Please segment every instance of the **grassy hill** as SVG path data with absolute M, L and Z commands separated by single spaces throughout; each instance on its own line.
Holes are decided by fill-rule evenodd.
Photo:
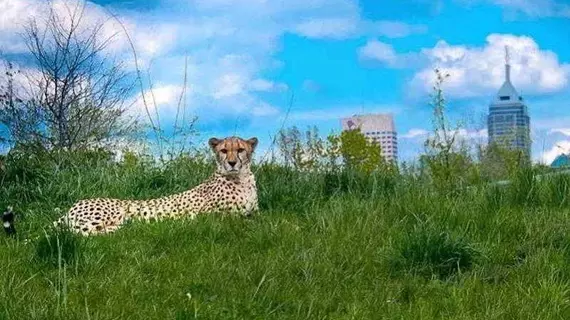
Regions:
M 64 233 L 56 234 L 42 230 L 56 217 L 78 199 L 99 196 L 140 199 L 160 196 L 185 190 L 201 182 L 214 168 L 202 161 L 181 157 L 160 166 L 136 158 L 118 165 L 105 157 L 89 154 L 59 157 L 55 160 L 41 155 L 23 155 L 7 159 L 0 192 L 0 206 L 13 205 L 18 213 L 18 239 L 0 238 L 0 319 L 566 319 L 570 318 L 570 178 L 557 175 L 535 182 L 532 171 L 521 171 L 509 186 L 495 187 L 482 185 L 450 194 L 434 188 L 429 181 L 408 175 L 386 174 L 361 175 L 353 172 L 303 173 L 273 165 L 256 166 L 261 210 L 255 218 L 204 216 L 194 220 L 170 221 L 150 224 L 131 223 L 113 235 L 83 239 Z

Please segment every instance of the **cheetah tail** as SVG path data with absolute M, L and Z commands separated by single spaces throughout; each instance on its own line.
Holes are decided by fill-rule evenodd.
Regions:
M 16 230 L 14 224 L 15 213 L 13 212 L 13 208 L 12 206 L 8 206 L 7 210 L 2 214 L 2 218 L 3 226 L 5 233 L 9 236 L 15 236 L 16 234 Z

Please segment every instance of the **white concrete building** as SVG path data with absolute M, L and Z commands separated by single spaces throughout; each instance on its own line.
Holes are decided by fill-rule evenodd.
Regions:
M 398 149 L 397 134 L 392 114 L 367 114 L 363 115 L 355 115 L 351 117 L 341 119 L 343 130 L 351 130 L 359 128 L 362 133 L 371 141 L 377 142 L 380 146 L 383 157 L 388 161 L 397 161 L 398 155 Z

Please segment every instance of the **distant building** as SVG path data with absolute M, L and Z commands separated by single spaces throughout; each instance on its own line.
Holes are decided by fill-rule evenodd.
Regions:
M 562 155 L 557 156 L 551 164 L 550 167 L 555 168 L 570 168 L 570 155 L 564 154 L 560 154 Z
M 488 124 L 489 144 L 495 144 L 523 151 L 530 160 L 531 153 L 530 128 L 530 121 L 527 108 L 522 98 L 511 83 L 510 74 L 510 68 L 508 50 L 506 52 L 505 81 L 499 90 L 496 97 L 489 107 Z
M 367 114 L 365 115 L 355 115 L 351 117 L 341 119 L 343 130 L 349 130 L 358 129 L 371 141 L 377 142 L 380 146 L 382 155 L 388 161 L 397 161 L 398 155 L 398 149 L 397 134 L 392 114 Z

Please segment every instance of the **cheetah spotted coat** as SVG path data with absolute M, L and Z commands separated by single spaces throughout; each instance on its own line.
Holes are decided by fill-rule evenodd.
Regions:
M 55 222 L 55 226 L 66 226 L 72 231 L 85 235 L 103 234 L 115 231 L 128 221 L 133 220 L 151 221 L 167 218 L 194 217 L 200 213 L 230 212 L 248 215 L 258 210 L 258 202 L 255 178 L 249 167 L 249 158 L 257 141 L 257 139 L 251 150 L 241 151 L 245 146 L 238 148 L 240 152 L 247 155 L 245 161 L 241 160 L 241 167 L 238 174 L 223 174 L 225 162 L 233 163 L 238 162 L 239 155 L 228 161 L 228 150 L 220 149 L 226 153 L 218 156 L 218 170 L 205 182 L 188 191 L 150 200 L 127 200 L 100 198 L 79 201 L 70 209 L 68 213 Z M 240 143 L 244 141 L 238 138 L 227 138 L 231 139 L 239 139 Z

